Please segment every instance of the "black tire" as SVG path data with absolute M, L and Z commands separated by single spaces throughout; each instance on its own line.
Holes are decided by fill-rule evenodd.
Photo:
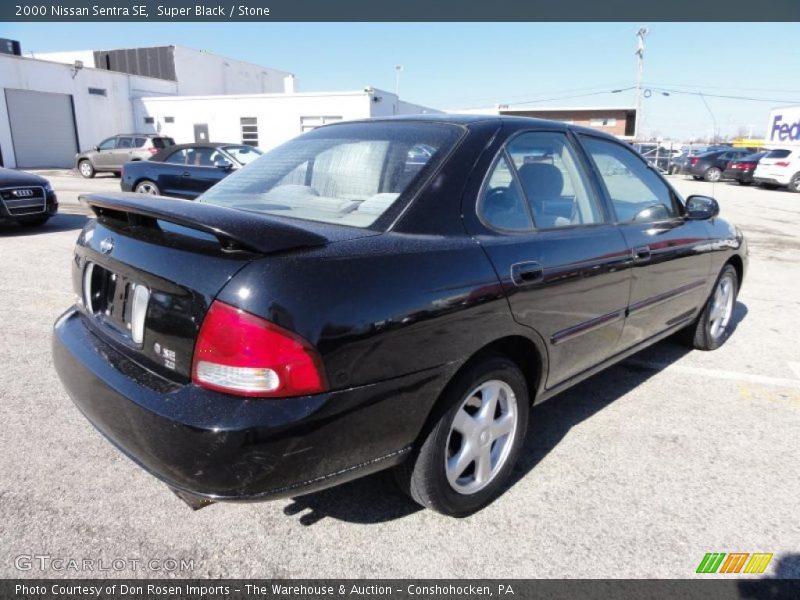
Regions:
M 704 172 L 703 178 L 705 181 L 712 182 L 717 182 L 721 180 L 722 173 L 721 169 L 715 167 L 711 167 Z
M 19 225 L 27 227 L 32 227 L 43 226 L 49 219 L 51 215 L 42 215 L 35 217 L 31 217 L 19 220 L 18 223 Z
M 796 193 L 800 193 L 800 171 L 792 177 L 788 186 L 788 191 Z
M 699 181 L 703 179 L 703 178 L 699 176 L 694 176 L 693 174 L 693 179 Z
M 461 517 L 467 516 L 483 508 L 494 500 L 504 491 L 506 482 L 519 456 L 526 433 L 531 402 L 525 378 L 516 364 L 505 356 L 492 354 L 485 357 L 461 372 L 450 383 L 440 399 L 427 427 L 422 433 L 409 459 L 394 470 L 396 479 L 401 488 L 418 503 L 448 516 Z M 451 447 L 451 429 L 456 416 L 463 411 L 462 406 L 473 397 L 472 392 L 486 382 L 500 381 L 512 389 L 516 411 L 516 426 L 507 441 L 508 449 L 499 453 L 505 457 L 483 487 L 473 493 L 459 493 L 448 481 L 445 466 L 447 454 Z M 495 449 L 495 441 L 482 442 L 487 452 Z M 469 462 L 465 473 L 471 468 L 477 471 L 477 462 Z M 506 394 L 507 402 L 511 401 Z
M 752 182 L 748 181 L 737 180 L 737 183 L 742 186 L 748 186 L 752 184 Z
M 738 276 L 735 268 L 728 263 L 722 270 L 715 283 L 713 290 L 696 322 L 686 330 L 687 340 L 693 348 L 706 351 L 715 350 L 723 345 L 730 336 L 733 330 L 731 323 L 739 288 Z M 712 313 L 714 309 L 716 294 L 724 279 L 732 284 L 733 299 L 730 316 L 724 328 L 716 336 L 712 332 Z
M 138 182 L 137 183 L 134 188 L 134 192 L 138 193 L 154 195 L 160 195 L 160 191 L 156 183 L 150 180 L 145 179 Z
M 87 159 L 81 159 L 78 164 L 78 170 L 82 177 L 87 178 L 91 178 L 95 177 L 96 171 L 93 166 L 91 162 Z

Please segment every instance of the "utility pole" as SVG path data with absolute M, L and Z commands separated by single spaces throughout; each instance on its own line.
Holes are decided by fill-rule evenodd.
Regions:
M 640 128 L 640 124 L 642 121 L 642 88 L 644 61 L 644 55 L 645 45 L 644 40 L 649 31 L 648 27 L 642 26 L 637 32 L 638 45 L 636 55 L 638 59 L 637 64 L 636 101 L 636 106 L 634 130 L 634 140 L 639 142 Z
M 399 65 L 395 65 L 396 77 L 396 90 L 395 92 L 397 97 L 399 98 L 400 90 L 400 74 L 402 70 L 403 72 L 403 66 L 398 64 Z

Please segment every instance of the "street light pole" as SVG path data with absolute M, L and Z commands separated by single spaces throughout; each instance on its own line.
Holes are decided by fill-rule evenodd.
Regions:
M 637 66 L 636 101 L 634 132 L 634 140 L 639 141 L 642 106 L 642 88 L 645 44 L 644 41 L 646 36 L 649 32 L 648 28 L 643 26 L 637 31 L 638 45 L 636 55 L 638 59 Z
M 403 66 L 401 65 L 395 65 L 396 77 L 396 90 L 395 92 L 397 97 L 399 98 L 400 86 L 400 74 L 402 70 L 403 72 Z

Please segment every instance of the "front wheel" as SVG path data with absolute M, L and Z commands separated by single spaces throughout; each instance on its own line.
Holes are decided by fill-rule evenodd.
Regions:
M 722 175 L 722 171 L 718 168 L 714 167 L 710 167 L 704 174 L 704 179 L 709 182 L 716 182 L 720 180 Z
M 728 264 L 722 270 L 713 291 L 696 323 L 690 328 L 691 338 L 691 344 L 694 348 L 707 351 L 716 349 L 723 345 L 732 332 L 731 322 L 739 285 L 737 272 L 732 265 Z
M 478 511 L 500 495 L 519 455 L 526 433 L 530 401 L 525 377 L 513 361 L 500 355 L 488 357 L 460 374 L 447 388 L 429 427 L 423 434 L 410 459 L 396 470 L 398 483 L 419 504 L 450 516 L 463 517 Z
M 87 159 L 82 159 L 78 165 L 78 169 L 82 177 L 87 178 L 93 178 L 95 175 L 95 170 L 91 162 Z
M 160 190 L 154 182 L 147 180 L 143 180 L 135 185 L 134 191 L 137 193 L 153 195 L 160 195 Z

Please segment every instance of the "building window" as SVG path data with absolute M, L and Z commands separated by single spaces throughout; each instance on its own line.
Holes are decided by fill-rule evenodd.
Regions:
M 258 128 L 257 117 L 240 117 L 241 137 L 242 143 L 248 145 L 256 147 L 259 145 Z
M 591 118 L 590 121 L 590 126 L 595 127 L 611 127 L 615 126 L 617 122 L 617 118 Z
M 165 124 L 166 123 L 174 123 L 175 119 L 171 116 L 166 116 L 168 117 L 164 117 Z
M 327 124 L 340 121 L 344 118 L 340 116 L 308 116 L 300 118 L 301 130 L 303 132 L 309 131 L 314 129 L 317 127 Z
M 89 87 L 88 90 L 88 94 L 93 95 L 106 96 L 108 91 L 104 88 L 99 88 Z
M 154 124 L 154 117 L 144 117 L 144 123 L 147 124 Z

